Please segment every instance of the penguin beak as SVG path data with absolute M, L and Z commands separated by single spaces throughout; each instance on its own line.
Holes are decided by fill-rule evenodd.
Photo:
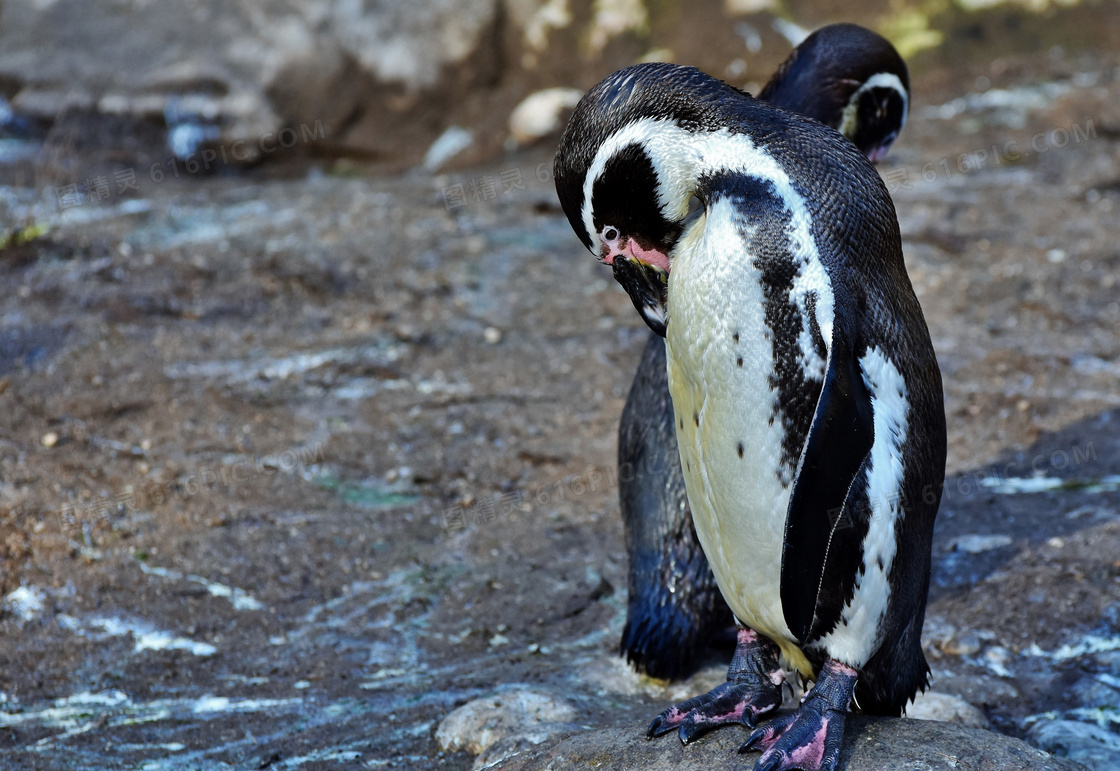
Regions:
M 868 159 L 874 164 L 877 164 L 886 158 L 890 148 L 890 143 L 878 145 L 870 149 L 867 154 Z
M 664 338 L 668 319 L 667 304 L 667 285 L 669 272 L 663 268 L 630 255 L 618 255 L 612 262 L 614 277 L 627 292 L 639 313 L 653 331 Z
M 874 164 L 878 164 L 886 158 L 891 147 L 897 136 L 897 132 L 891 132 L 868 150 L 867 155 L 868 159 Z

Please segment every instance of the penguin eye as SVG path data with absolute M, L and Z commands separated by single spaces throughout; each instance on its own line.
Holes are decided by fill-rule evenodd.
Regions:
M 603 238 L 607 241 L 612 241 L 618 238 L 619 234 L 617 230 L 613 227 L 609 227 L 605 228 L 602 234 Z
M 701 201 L 696 195 L 692 195 L 689 200 L 688 205 L 688 215 L 694 214 L 704 206 Z

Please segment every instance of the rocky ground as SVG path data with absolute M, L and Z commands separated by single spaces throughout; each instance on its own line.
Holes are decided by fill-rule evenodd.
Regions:
M 436 729 L 452 710 L 476 698 L 528 691 L 548 698 L 552 737 L 591 727 L 640 725 L 665 705 L 722 677 L 718 657 L 689 683 L 669 685 L 633 675 L 614 654 L 625 608 L 625 571 L 614 462 L 616 424 L 646 331 L 627 298 L 582 248 L 558 210 L 549 177 L 550 147 L 443 176 L 375 177 L 339 163 L 280 176 L 263 171 L 193 182 L 137 172 L 136 187 L 81 206 L 16 183 L 0 189 L 3 219 L 19 230 L 0 251 L 0 551 L 4 600 L 0 628 L 0 750 L 5 768 L 471 768 L 474 755 Z M 935 544 L 935 571 L 925 638 L 938 692 L 971 703 L 996 730 L 1105 768 L 1116 767 L 1120 695 L 1120 250 L 1120 58 L 1050 52 L 929 75 L 916 83 L 913 119 L 881 172 L 895 196 L 911 275 L 926 313 L 945 378 L 951 468 Z

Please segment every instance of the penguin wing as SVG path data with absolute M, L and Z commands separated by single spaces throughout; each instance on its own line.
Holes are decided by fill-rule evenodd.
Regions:
M 825 379 L 800 460 L 787 512 L 781 576 L 781 599 L 785 619 L 793 635 L 804 644 L 828 633 L 838 622 L 844 605 L 851 595 L 862 557 L 861 543 L 867 529 L 867 516 L 860 516 L 858 501 L 865 498 L 865 484 L 856 484 L 857 480 L 865 479 L 874 437 L 873 411 L 870 394 L 863 381 L 858 358 L 859 339 L 836 323 L 826 366 Z

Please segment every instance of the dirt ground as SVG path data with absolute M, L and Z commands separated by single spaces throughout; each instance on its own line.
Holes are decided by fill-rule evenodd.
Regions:
M 451 708 L 502 685 L 526 684 L 567 697 L 589 727 L 651 716 L 661 709 L 666 685 L 630 674 L 614 654 L 625 611 L 626 561 L 617 506 L 614 432 L 647 330 L 607 271 L 584 251 L 557 206 L 549 175 L 550 146 L 458 173 L 378 178 L 339 165 L 278 179 L 256 174 L 186 183 L 140 176 L 138 190 L 56 212 L 45 235 L 0 249 L 0 583 L 0 750 L 3 768 L 470 768 L 470 755 L 439 753 L 432 734 Z M 938 689 L 980 706 L 997 729 L 1021 737 L 1038 720 L 1059 717 L 1116 728 L 1120 721 L 1120 246 L 1120 58 L 1049 52 L 917 81 L 911 123 L 880 171 L 895 196 L 910 272 L 938 349 L 946 390 L 951 472 L 939 522 L 926 642 Z M 0 205 L 9 215 L 33 204 L 37 191 L 8 187 Z

